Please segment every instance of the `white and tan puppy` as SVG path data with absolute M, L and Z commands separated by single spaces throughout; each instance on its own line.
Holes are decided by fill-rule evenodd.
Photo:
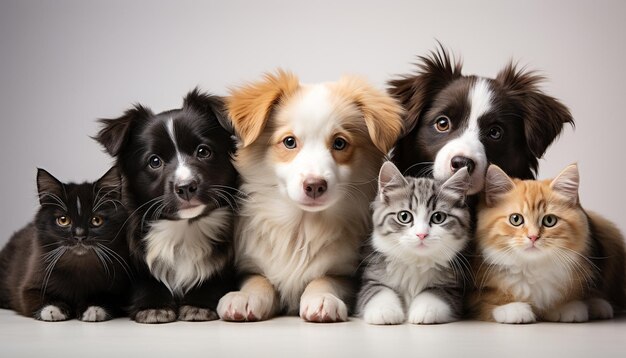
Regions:
M 217 311 L 221 318 L 230 321 L 249 321 L 264 320 L 280 313 L 297 314 L 307 321 L 324 322 L 345 321 L 348 316 L 347 302 L 354 294 L 354 287 L 350 278 L 357 270 L 359 246 L 371 229 L 369 205 L 375 195 L 377 173 L 385 156 L 402 132 L 401 108 L 395 101 L 360 78 L 345 77 L 336 82 L 304 85 L 293 74 L 279 70 L 274 74 L 267 74 L 263 80 L 233 90 L 227 104 L 233 127 L 240 141 L 235 163 L 243 179 L 242 190 L 247 196 L 242 203 L 235 236 L 236 264 L 244 279 L 239 291 L 229 293 L 220 300 Z

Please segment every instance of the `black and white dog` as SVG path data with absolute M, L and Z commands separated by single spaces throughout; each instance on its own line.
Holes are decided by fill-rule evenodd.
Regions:
M 221 98 L 201 93 L 196 89 L 187 95 L 182 109 L 172 110 L 157 114 L 138 104 L 118 118 L 101 120 L 103 127 L 95 138 L 117 162 L 122 171 L 125 183 L 123 197 L 130 214 L 128 226 L 130 248 L 138 273 L 138 281 L 134 284 L 130 314 L 135 321 L 142 323 L 161 323 L 177 320 L 195 321 L 218 319 L 215 309 L 218 301 L 233 286 L 232 247 L 233 204 L 237 175 L 230 159 L 236 148 L 230 132 L 222 124 L 227 123 Z
M 461 167 L 468 167 L 471 174 L 471 186 L 469 194 L 480 193 L 484 184 L 484 176 L 489 163 L 496 164 L 511 176 L 523 179 L 534 178 L 538 165 L 538 158 L 542 157 L 546 149 L 560 133 L 565 123 L 574 123 L 568 109 L 556 99 L 541 92 L 538 85 L 543 78 L 532 72 L 523 72 L 510 63 L 494 79 L 475 76 L 461 75 L 461 62 L 453 62 L 448 53 L 441 47 L 428 57 L 419 57 L 417 74 L 406 75 L 391 81 L 389 92 L 402 103 L 407 112 L 405 117 L 410 130 L 397 144 L 394 154 L 394 160 L 402 172 L 409 175 L 416 175 L 432 167 L 432 174 L 436 179 L 445 180 Z

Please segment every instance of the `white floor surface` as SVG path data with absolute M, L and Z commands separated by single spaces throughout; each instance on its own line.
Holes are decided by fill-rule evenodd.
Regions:
M 123 318 L 101 323 L 86 323 L 75 320 L 55 323 L 41 322 L 19 316 L 9 310 L 0 310 L 0 358 L 25 357 L 103 357 L 116 358 L 132 356 L 144 358 L 169 357 L 293 357 L 301 358 L 364 357 L 394 358 L 399 357 L 452 357 L 459 358 L 474 357 L 575 358 L 626 357 L 626 315 L 609 321 L 574 324 L 543 323 L 528 325 L 507 325 L 468 321 L 432 326 L 401 325 L 397 326 L 370 326 L 357 319 L 337 324 L 316 324 L 306 323 L 295 317 L 284 317 L 256 323 L 230 323 L 219 321 L 196 323 L 181 322 L 159 325 L 140 325 Z

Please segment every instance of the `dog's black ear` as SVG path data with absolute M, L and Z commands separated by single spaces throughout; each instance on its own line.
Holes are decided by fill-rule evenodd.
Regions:
M 516 98 L 522 112 L 524 124 L 524 131 L 528 147 L 534 157 L 541 158 L 550 145 L 562 131 L 564 124 L 568 123 L 574 126 L 574 121 L 568 108 L 556 99 L 543 93 L 537 86 L 544 78 L 531 71 L 518 70 L 513 63 L 509 63 L 496 77 L 496 81 L 500 83 L 510 95 Z
M 184 108 L 190 108 L 204 115 L 215 118 L 222 127 L 230 133 L 233 134 L 233 127 L 228 117 L 223 99 L 218 96 L 208 94 L 201 91 L 197 87 L 188 93 L 184 99 Z
M 121 117 L 113 119 L 101 119 L 98 121 L 102 124 L 102 128 L 97 135 L 92 138 L 99 142 L 111 156 L 117 156 L 128 141 L 132 127 L 141 121 L 146 120 L 154 114 L 147 108 L 140 105 L 135 105 L 134 107 L 126 111 Z
M 438 48 L 431 52 L 430 56 L 419 56 L 417 65 L 418 69 L 416 74 L 406 75 L 388 82 L 389 87 L 388 92 L 401 103 L 406 111 L 405 120 L 405 134 L 410 132 L 416 125 L 419 117 L 427 108 L 434 96 L 448 84 L 461 76 L 462 64 L 460 60 L 455 61 L 445 49 L 440 42 Z

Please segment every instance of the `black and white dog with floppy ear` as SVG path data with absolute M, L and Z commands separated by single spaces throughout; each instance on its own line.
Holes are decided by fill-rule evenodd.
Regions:
M 233 209 L 238 175 L 230 161 L 236 147 L 228 128 L 222 100 L 218 97 L 202 93 L 196 89 L 187 95 L 182 108 L 156 114 L 146 107 L 137 104 L 118 118 L 101 120 L 102 128 L 95 138 L 116 161 L 122 171 L 124 180 L 123 200 L 130 214 L 128 225 L 130 251 L 137 270 L 137 280 L 134 284 L 132 295 L 131 318 L 140 323 L 162 323 L 176 320 L 197 321 L 218 319 L 215 309 L 218 301 L 233 286 L 232 246 Z
M 419 59 L 417 73 L 403 76 L 390 82 L 389 93 L 400 101 L 407 111 L 405 117 L 410 131 L 398 142 L 394 152 L 394 161 L 405 175 L 416 175 L 431 170 L 435 179 L 445 180 L 462 167 L 467 167 L 471 175 L 470 195 L 482 191 L 487 166 L 491 163 L 498 165 L 510 176 L 525 179 L 534 179 L 538 165 L 538 158 L 542 157 L 548 147 L 560 133 L 565 123 L 573 124 L 573 119 L 568 109 L 556 99 L 545 94 L 537 87 L 543 78 L 535 73 L 517 69 L 511 62 L 494 79 L 461 74 L 461 62 L 452 60 L 441 44 L 439 50 Z

